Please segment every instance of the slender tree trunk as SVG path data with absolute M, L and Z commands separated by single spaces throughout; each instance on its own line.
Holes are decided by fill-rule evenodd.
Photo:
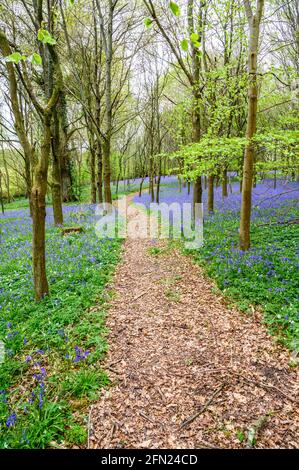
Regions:
M 90 162 L 91 182 L 91 202 L 92 204 L 96 204 L 97 200 L 97 193 L 96 174 L 96 157 L 95 146 L 94 144 L 90 150 Z
M 149 161 L 149 193 L 151 198 L 151 202 L 153 202 L 155 201 L 154 184 L 154 168 L 153 157 L 151 154 Z
M 193 218 L 195 218 L 197 211 L 195 210 L 196 206 L 196 204 L 201 203 L 202 199 L 202 188 L 201 177 L 199 177 L 194 181 L 193 192 Z
M 250 248 L 250 230 L 251 216 L 252 194 L 253 170 L 254 164 L 255 148 L 252 139 L 256 132 L 257 118 L 257 104 L 258 98 L 257 75 L 257 60 L 261 19 L 263 10 L 264 0 L 257 0 L 256 13 L 253 13 L 249 0 L 244 2 L 250 30 L 249 51 L 248 69 L 249 79 L 248 102 L 248 112 L 246 136 L 248 140 L 245 150 L 243 172 L 242 199 L 240 227 L 240 250 L 245 251 Z
M 40 300 L 48 294 L 49 290 L 46 272 L 45 234 L 46 200 L 47 183 L 48 163 L 51 146 L 51 131 L 50 118 L 46 115 L 43 130 L 44 134 L 40 161 L 34 170 L 34 183 L 32 189 L 32 207 L 33 211 L 32 215 L 33 227 L 33 270 L 35 293 L 36 300 Z
M 112 120 L 112 109 L 113 105 L 112 100 L 112 70 L 113 48 L 113 24 L 114 12 L 116 4 L 113 0 L 108 0 L 108 5 L 107 22 L 104 18 L 99 0 L 96 0 L 96 5 L 98 10 L 100 22 L 100 31 L 105 53 L 105 101 L 106 105 L 105 108 L 105 125 L 106 129 L 102 147 L 103 157 L 103 168 L 104 190 L 104 199 L 107 204 L 112 204 L 111 183 L 111 164 L 110 160 L 111 156 L 111 143 L 113 123 Z
M 156 189 L 156 201 L 159 205 L 160 197 L 160 189 L 161 181 L 162 163 L 162 159 L 160 156 L 159 158 L 158 173 Z
M 98 170 L 97 179 L 98 199 L 99 203 L 103 203 L 103 164 L 102 147 L 100 141 L 98 141 L 97 144 L 97 166 Z
M 103 141 L 103 168 L 104 190 L 104 198 L 105 202 L 111 204 L 112 202 L 111 185 L 110 187 L 111 180 L 111 176 L 110 155 L 110 138 L 108 139 Z
M 52 183 L 51 187 L 52 191 L 52 200 L 54 219 L 54 224 L 57 226 L 63 225 L 62 195 L 61 186 L 61 149 L 60 120 L 57 111 L 54 111 L 54 121 L 52 129 L 52 169 Z
M 61 180 L 60 182 L 61 175 L 59 161 L 56 155 L 53 155 L 52 170 L 52 183 L 51 187 L 52 191 L 52 200 L 54 219 L 54 224 L 57 226 L 63 225 L 62 197 L 61 188 Z
M 222 197 L 224 198 L 228 196 L 228 182 L 227 169 L 225 168 L 223 172 L 222 185 Z
M 144 178 L 142 178 L 139 189 L 139 197 L 143 196 L 142 195 L 142 189 L 144 181 Z
M 195 215 L 195 204 L 199 204 L 202 203 L 202 192 L 203 194 L 202 185 L 202 180 L 201 176 L 200 176 L 195 179 L 193 187 L 194 194 L 193 195 L 193 212 Z M 193 141 L 195 142 L 199 142 L 201 137 L 201 125 L 200 114 L 199 110 L 194 111 L 193 120 Z
M 214 213 L 214 175 L 209 175 L 208 182 L 208 212 Z

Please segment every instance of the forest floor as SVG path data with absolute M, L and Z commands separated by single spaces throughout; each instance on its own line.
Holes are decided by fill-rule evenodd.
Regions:
M 118 266 L 111 290 L 115 293 L 107 319 L 110 346 L 105 365 L 112 381 L 112 387 L 102 391 L 101 400 L 90 408 L 88 447 L 93 448 L 241 448 L 245 447 L 268 448 L 298 448 L 299 423 L 298 396 L 298 368 L 290 367 L 290 352 L 274 341 L 263 324 L 261 315 L 254 310 L 250 316 L 228 305 L 213 283 L 193 261 L 191 256 L 183 256 L 179 247 L 170 242 L 128 239 L 124 245 L 123 262 Z M 143 215 L 132 205 L 131 218 L 138 221 Z

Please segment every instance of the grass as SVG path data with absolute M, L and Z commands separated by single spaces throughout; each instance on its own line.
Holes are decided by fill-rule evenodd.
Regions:
M 166 298 L 170 301 L 176 303 L 180 301 L 180 293 L 172 289 L 167 289 L 165 293 Z
M 4 363 L 0 365 L 0 448 L 42 448 L 51 446 L 84 444 L 86 436 L 86 414 L 89 401 L 97 398 L 98 391 L 109 383 L 106 373 L 101 370 L 101 360 L 107 350 L 105 315 L 107 303 L 107 294 L 105 287 L 119 259 L 122 241 L 109 239 L 98 240 L 94 228 L 95 221 L 93 211 L 88 205 L 84 210 L 74 207 L 65 207 L 65 225 L 83 225 L 85 232 L 61 237 L 60 230 L 54 227 L 51 217 L 47 215 L 47 267 L 51 296 L 37 304 L 33 297 L 31 265 L 31 221 L 26 211 L 16 217 L 1 218 L 0 231 L 0 338 L 5 344 L 6 355 Z
M 246 253 L 239 251 L 237 245 L 239 220 L 237 214 L 226 214 L 218 212 L 213 217 L 205 222 L 205 240 L 203 248 L 192 253 L 196 261 L 201 264 L 209 275 L 216 280 L 217 285 L 229 299 L 233 299 L 243 311 L 251 313 L 251 305 L 260 308 L 264 314 L 264 320 L 270 331 L 281 342 L 292 349 L 299 349 L 299 296 L 298 292 L 299 280 L 298 260 L 299 230 L 299 224 L 282 225 L 276 224 L 260 226 L 257 219 L 252 225 L 252 249 Z M 298 212 L 295 205 L 287 204 L 288 217 L 296 216 Z M 263 209 L 263 217 L 268 210 Z M 282 206 L 277 212 L 282 211 Z

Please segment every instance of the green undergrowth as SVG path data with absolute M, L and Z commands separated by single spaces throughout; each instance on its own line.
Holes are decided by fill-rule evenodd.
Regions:
M 218 213 L 207 220 L 204 227 L 204 245 L 201 249 L 192 251 L 194 258 L 216 282 L 218 286 L 227 298 L 236 302 L 239 308 L 245 312 L 252 313 L 252 305 L 262 310 L 265 322 L 271 334 L 275 335 L 276 339 L 288 347 L 295 350 L 299 350 L 299 264 L 298 260 L 299 224 L 279 224 L 274 222 L 269 225 L 259 224 L 258 220 L 252 224 L 251 240 L 252 244 L 251 249 L 247 252 L 240 251 L 237 246 L 239 222 L 238 215 Z M 293 217 L 299 214 L 294 203 Z
M 99 240 L 95 234 L 93 214 L 87 214 L 79 219 L 84 229 L 84 233 L 77 233 L 62 237 L 61 230 L 49 225 L 47 229 L 47 269 L 51 295 L 37 304 L 33 297 L 31 267 L 31 222 L 29 218 L 11 221 L 2 224 L 5 228 L 0 241 L 0 338 L 5 344 L 5 358 L 0 367 L 0 448 L 41 448 L 78 445 L 82 446 L 86 441 L 88 407 L 90 402 L 97 399 L 100 389 L 109 385 L 108 375 L 100 366 L 107 349 L 107 333 L 105 325 L 105 313 L 111 297 L 106 287 L 119 260 L 121 249 L 121 241 L 116 239 Z M 67 225 L 78 222 L 74 214 L 67 221 Z

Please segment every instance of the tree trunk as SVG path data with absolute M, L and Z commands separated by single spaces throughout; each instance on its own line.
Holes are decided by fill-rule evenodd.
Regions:
M 62 201 L 67 202 L 76 200 L 73 186 L 73 182 L 72 169 L 73 165 L 71 159 L 68 142 L 68 135 L 67 102 L 64 90 L 61 91 L 61 92 L 57 109 L 57 112 L 60 124 L 59 132 L 60 148 L 60 179 L 61 185 Z
M 151 198 L 151 202 L 154 202 L 155 200 L 154 187 L 154 170 L 153 157 L 151 154 L 149 161 L 149 193 Z
M 61 184 L 62 198 L 63 202 L 68 202 L 77 200 L 76 199 L 76 198 L 73 186 L 72 168 L 72 164 L 70 160 L 70 156 L 67 152 L 63 157 L 61 163 Z
M 198 204 L 202 202 L 202 184 L 201 177 L 197 177 L 193 185 L 193 218 L 195 219 L 197 211 L 195 210 L 196 206 L 196 204 Z
M 106 203 L 111 204 L 112 204 L 112 198 L 110 182 L 111 182 L 111 177 L 110 156 L 110 139 L 108 139 L 103 141 L 103 163 L 104 195 L 104 199 Z
M 97 179 L 98 199 L 100 205 L 103 201 L 103 164 L 102 147 L 100 142 L 98 140 L 97 147 L 97 164 L 98 172 Z
M 142 178 L 139 189 L 139 197 L 141 197 L 142 193 L 142 189 L 144 181 L 144 178 Z
M 90 150 L 90 162 L 91 182 L 91 202 L 92 204 L 96 204 L 97 200 L 97 194 L 96 175 L 96 159 L 95 146 L 94 144 Z
M 61 167 L 60 163 L 61 157 L 61 149 L 62 147 L 60 131 L 60 118 L 58 113 L 54 110 L 54 121 L 52 129 L 52 169 L 52 201 L 54 217 L 54 224 L 57 226 L 63 225 L 62 195 L 61 186 Z
M 32 189 L 32 204 L 33 212 L 32 216 L 33 224 L 33 267 L 34 277 L 35 297 L 37 301 L 41 300 L 46 294 L 48 296 L 49 290 L 46 273 L 45 243 L 45 217 L 46 213 L 45 208 L 45 193 L 40 185 L 35 184 Z
M 157 180 L 156 193 L 156 203 L 158 203 L 159 205 L 160 199 L 160 189 L 161 179 L 161 175 L 159 175 Z
M 260 23 L 262 15 L 264 0 L 257 0 L 257 6 L 256 13 L 253 13 L 249 0 L 244 1 L 250 29 L 248 70 L 249 78 L 248 103 L 248 115 L 246 136 L 248 140 L 245 150 L 243 172 L 242 197 L 240 228 L 240 239 L 239 246 L 242 251 L 247 251 L 250 247 L 250 229 L 251 217 L 252 195 L 253 171 L 254 164 L 255 148 L 252 139 L 256 132 L 257 116 L 257 102 L 258 98 L 257 75 L 257 59 L 260 28 Z
M 62 202 L 61 183 L 60 179 L 61 175 L 59 162 L 56 155 L 53 155 L 52 172 L 52 187 L 51 185 L 52 193 L 52 200 L 54 219 L 54 223 L 57 227 L 63 225 L 63 217 Z
M 214 213 L 214 175 L 209 175 L 208 182 L 208 212 Z
M 33 243 L 32 247 L 33 253 L 33 271 L 35 295 L 37 302 L 49 294 L 49 290 L 46 272 L 45 234 L 46 200 L 46 199 L 48 164 L 51 146 L 51 133 L 50 118 L 46 116 L 43 130 L 44 132 L 44 138 L 41 150 L 41 154 L 40 161 L 34 170 L 34 183 L 32 189 L 32 195 L 31 197 L 33 214 L 32 212 L 33 230 Z
M 160 189 L 161 181 L 162 163 L 162 159 L 163 158 L 159 157 L 158 174 L 156 189 L 156 201 L 159 205 L 160 195 Z
M 227 169 L 224 169 L 223 173 L 222 186 L 222 196 L 223 198 L 228 197 L 228 184 Z

